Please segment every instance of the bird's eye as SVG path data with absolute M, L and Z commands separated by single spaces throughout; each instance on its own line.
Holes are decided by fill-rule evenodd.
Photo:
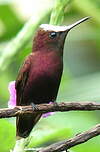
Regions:
M 49 37 L 53 39 L 54 38 L 58 35 L 57 34 L 56 32 L 51 32 L 49 35 Z

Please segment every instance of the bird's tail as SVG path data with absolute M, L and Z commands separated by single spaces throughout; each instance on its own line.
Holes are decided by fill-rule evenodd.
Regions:
M 17 139 L 24 138 L 28 137 L 31 131 L 39 119 L 40 119 L 41 115 L 42 114 L 23 114 L 19 116 L 17 116 L 16 121 L 16 133 Z

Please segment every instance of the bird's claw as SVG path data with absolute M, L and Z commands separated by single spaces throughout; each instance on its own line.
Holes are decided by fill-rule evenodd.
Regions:
M 36 110 L 38 110 L 38 107 L 33 103 L 31 103 L 31 104 L 33 111 Z

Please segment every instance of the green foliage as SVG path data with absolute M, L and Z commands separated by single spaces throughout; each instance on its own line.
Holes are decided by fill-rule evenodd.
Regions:
M 8 120 L 1 119 L 0 122 L 0 151 L 3 152 L 7 152 L 11 150 L 9 149 L 12 149 L 15 143 L 15 129 L 14 125 L 7 121 Z
M 37 131 L 33 132 L 33 134 L 30 144 L 29 143 L 28 147 L 36 147 L 43 146 L 43 145 L 52 143 L 58 140 L 58 141 L 62 139 L 62 140 L 68 138 L 71 133 L 71 129 L 67 128 L 59 128 L 58 126 L 58 129 L 55 125 L 55 129 L 51 128 L 49 128 L 49 127 L 44 129 L 38 130 L 37 128 Z
M 52 11 L 50 20 L 50 24 L 57 25 L 61 25 L 61 24 L 64 19 L 64 10 L 70 0 L 56 0 L 55 3 L 55 4 Z
M 3 24 L 1 29 L 2 31 L 0 32 L 2 32 L 0 36 L 0 41 L 3 42 L 3 41 L 11 39 L 14 35 L 15 36 L 16 33 L 21 29 L 22 25 L 22 21 L 20 20 L 19 19 L 12 9 L 9 5 L 5 4 L 6 5 L 0 5 L 0 23 L 1 23 Z M 15 27 L 17 28 L 12 28 Z
M 22 11 L 18 10 L 18 6 L 12 4 L 15 2 L 9 1 L 7 4 L 5 0 L 1 2 L 0 0 L 0 107 L 6 107 L 9 99 L 8 87 L 8 83 L 13 80 L 15 80 L 20 66 L 26 56 L 31 52 L 32 44 L 32 38 L 35 31 L 40 23 L 48 23 L 52 24 L 61 25 L 59 24 L 67 25 L 83 17 L 88 16 L 93 17 L 88 21 L 80 25 L 71 31 L 68 36 L 66 40 L 64 54 L 64 71 L 57 99 L 58 102 L 63 101 L 96 101 L 100 101 L 100 35 L 100 18 L 99 20 L 100 13 L 100 9 L 99 0 L 92 1 L 90 0 L 78 1 L 80 0 L 71 1 L 73 0 L 47 0 L 43 4 L 48 3 L 42 11 L 42 0 L 38 0 L 39 2 L 37 6 L 34 1 L 32 7 L 33 11 L 36 8 L 40 7 L 40 13 L 36 10 L 37 16 L 35 19 L 33 13 L 31 19 L 21 17 Z M 41 120 L 36 126 L 32 133 L 28 147 L 36 147 L 45 146 L 56 141 L 62 140 L 73 136 L 76 134 L 86 130 L 90 128 L 95 124 L 99 123 L 99 119 L 100 112 L 94 111 L 96 112 L 71 112 L 57 113 L 50 117 Z M 0 121 L 0 152 L 6 152 L 10 151 L 13 147 L 15 142 L 15 125 L 12 119 L 9 121 L 2 119 Z M 100 142 L 100 137 L 95 137 L 97 138 L 92 139 L 86 143 L 75 147 L 70 150 L 77 152 L 82 152 L 86 151 L 90 152 L 100 152 L 99 140 Z M 51 8 L 52 10 L 51 18 L 50 16 Z M 24 22 L 26 24 L 23 26 Z

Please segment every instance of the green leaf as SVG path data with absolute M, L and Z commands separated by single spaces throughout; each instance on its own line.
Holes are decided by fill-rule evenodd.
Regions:
M 2 32 L 0 36 L 0 41 L 3 41 L 11 39 L 15 34 L 19 31 L 23 24 L 22 23 L 19 19 L 18 17 L 13 10 L 10 5 L 4 4 L 6 5 L 0 5 L 0 25 L 1 23 L 3 30 L 2 28 Z M 15 27 L 17 28 L 14 28 Z
M 9 152 L 10 150 L 11 149 L 12 149 L 15 143 L 15 129 L 14 125 L 7 121 L 8 120 L 0 119 L 0 151 L 3 152 Z
M 64 19 L 64 10 L 70 0 L 56 0 L 55 3 L 54 7 L 52 11 L 50 20 L 50 24 L 57 25 L 61 25 L 61 24 Z
M 55 127 L 55 130 L 53 127 L 52 129 L 48 128 L 49 129 L 46 128 L 43 130 L 44 129 L 35 131 L 34 130 L 33 134 L 30 144 L 29 143 L 28 147 L 37 147 L 43 145 L 47 145 L 49 142 L 49 144 L 54 142 L 57 141 L 62 140 L 68 138 L 71 134 L 71 129 L 69 128 L 59 128 Z

